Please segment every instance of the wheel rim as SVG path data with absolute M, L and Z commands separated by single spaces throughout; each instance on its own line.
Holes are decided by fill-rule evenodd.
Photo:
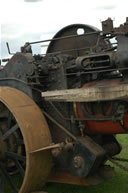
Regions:
M 45 151 L 36 153 L 31 153 L 31 152 L 51 144 L 51 136 L 49 131 L 48 126 L 42 113 L 38 107 L 31 98 L 26 95 L 22 92 L 16 89 L 8 87 L 0 87 L 0 101 L 4 108 L 12 115 L 12 118 L 8 117 L 7 121 L 10 126 L 8 130 L 6 127 L 6 132 L 2 130 L 1 135 L 1 141 L 2 147 L 6 147 L 1 149 L 1 156 L 0 160 L 1 166 L 1 170 L 8 180 L 8 183 L 10 179 L 11 181 L 10 172 L 4 165 L 3 160 L 7 161 L 7 156 L 11 160 L 13 164 L 9 167 L 13 167 L 11 172 L 14 174 L 17 173 L 17 168 L 23 178 L 23 182 L 21 186 L 18 191 L 12 181 L 10 184 L 14 192 L 25 193 L 32 192 L 40 190 L 47 179 L 49 175 L 52 164 L 51 156 L 49 151 Z M 17 151 L 14 151 L 15 149 L 11 143 L 12 138 L 16 138 L 16 134 L 20 145 L 16 147 Z M 11 152 L 6 146 L 6 142 L 10 140 L 11 147 Z M 25 160 L 26 162 L 26 168 L 25 165 Z M 11 120 L 9 124 L 10 118 Z M 25 173 L 24 171 L 25 168 Z

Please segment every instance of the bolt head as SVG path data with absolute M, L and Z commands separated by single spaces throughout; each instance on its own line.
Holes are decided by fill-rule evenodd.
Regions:
M 73 160 L 73 164 L 74 168 L 79 169 L 77 168 L 81 168 L 84 164 L 84 159 L 80 156 L 75 156 Z

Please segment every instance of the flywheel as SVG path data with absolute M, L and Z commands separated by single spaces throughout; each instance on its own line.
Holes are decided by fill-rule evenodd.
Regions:
M 49 175 L 52 165 L 52 161 L 51 156 L 49 151 L 41 151 L 33 153 L 34 151 L 47 146 L 52 143 L 50 132 L 46 121 L 40 109 L 31 98 L 22 92 L 14 88 L 6 87 L 0 87 L 0 175 L 4 177 L 10 186 L 11 188 L 11 193 L 29 193 L 36 192 L 41 190 Z

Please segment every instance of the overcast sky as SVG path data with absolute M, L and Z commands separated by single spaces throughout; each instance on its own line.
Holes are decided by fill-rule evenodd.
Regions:
M 88 24 L 92 25 L 101 29 L 101 24 L 100 22 L 110 17 L 115 20 L 114 23 L 115 26 L 119 26 L 120 23 L 124 23 L 127 16 L 128 18 L 128 0 L 1 0 L 0 3 L 1 10 L 0 11 L 0 22 L 1 26 L 0 41 L 1 47 L 0 45 L 1 54 L 2 58 L 8 57 L 6 46 L 5 47 L 6 42 L 9 42 L 10 47 L 13 52 L 19 51 L 21 46 L 24 45 L 25 42 L 34 41 L 51 37 L 59 30 L 67 25 L 75 23 L 79 23 Z M 40 47 L 33 48 L 35 53 L 40 51 Z

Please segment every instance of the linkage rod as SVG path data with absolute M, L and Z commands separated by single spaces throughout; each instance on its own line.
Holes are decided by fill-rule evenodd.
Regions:
M 96 31 L 98 32 L 91 32 L 80 35 L 72 35 L 59 38 L 56 38 L 44 40 L 32 42 L 29 42 L 29 44 L 34 44 L 46 42 L 59 40 L 68 39 L 76 37 L 84 36 L 96 34 L 100 33 L 100 31 Z

